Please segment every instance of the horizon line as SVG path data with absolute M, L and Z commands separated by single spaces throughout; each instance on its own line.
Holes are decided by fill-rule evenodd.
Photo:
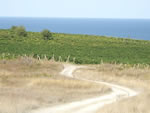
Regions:
M 140 19 L 149 20 L 150 18 L 106 18 L 92 17 L 40 17 L 36 16 L 38 17 L 26 16 L 0 16 L 0 18 L 55 18 L 60 19 L 58 18 L 63 19 Z

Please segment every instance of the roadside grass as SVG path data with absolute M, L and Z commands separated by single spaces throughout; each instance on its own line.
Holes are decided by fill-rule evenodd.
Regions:
M 103 107 L 105 108 L 100 109 L 100 110 L 96 112 L 98 113 L 150 113 L 150 107 L 149 109 L 150 101 L 150 91 L 146 92 L 146 91 L 142 94 L 141 94 L 136 97 L 130 98 L 126 100 L 123 100 L 119 102 L 115 103 L 111 105 L 107 105 Z
M 134 66 L 136 67 L 130 67 L 122 65 L 106 64 L 103 64 L 99 65 L 91 65 L 87 66 L 87 68 L 77 70 L 75 74 L 77 76 L 82 78 L 86 78 L 91 80 L 95 80 L 106 81 L 112 83 L 119 84 L 126 87 L 129 87 L 139 92 L 139 95 L 135 97 L 119 101 L 115 103 L 108 105 L 104 106 L 104 107 L 97 111 L 97 113 L 150 113 L 150 107 L 149 109 L 150 99 L 150 85 L 149 87 L 150 79 L 150 68 L 149 66 L 140 68 L 141 67 Z
M 74 101 L 78 101 L 83 99 L 90 98 L 100 95 L 102 95 L 111 91 L 108 87 L 101 85 L 93 84 L 86 82 L 64 77 L 59 74 L 63 69 L 63 63 L 46 60 L 38 60 L 33 58 L 27 57 L 20 57 L 19 59 L 3 60 L 0 61 L 0 113 L 26 113 L 30 111 L 31 110 L 43 107 L 47 107 Z

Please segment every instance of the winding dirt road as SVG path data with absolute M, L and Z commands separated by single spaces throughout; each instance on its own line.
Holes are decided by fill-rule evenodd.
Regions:
M 48 108 L 42 108 L 35 111 L 29 112 L 32 113 L 94 113 L 99 109 L 105 105 L 113 103 L 122 99 L 128 98 L 131 97 L 136 96 L 138 93 L 128 88 L 113 84 L 105 82 L 95 81 L 83 79 L 75 78 L 81 80 L 82 80 L 99 84 L 103 84 L 109 86 L 112 90 L 113 91 L 109 94 L 102 96 L 85 100 L 80 101 L 76 102 L 74 102 L 62 105 L 52 107 Z M 83 66 L 70 65 L 66 65 L 65 64 L 64 69 L 61 73 L 61 75 L 69 77 L 74 78 L 73 73 L 76 69 L 83 68 Z

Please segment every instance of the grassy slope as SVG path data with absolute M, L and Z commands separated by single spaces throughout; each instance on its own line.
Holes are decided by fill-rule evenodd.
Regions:
M 56 59 L 58 59 L 60 55 L 64 61 L 65 61 L 70 54 L 70 60 L 72 60 L 75 56 L 76 60 L 76 63 L 89 64 L 96 64 L 101 62 L 102 61 L 112 63 L 112 62 L 123 63 L 135 64 L 140 63 L 150 64 L 150 41 L 144 41 L 128 39 L 116 38 L 111 38 L 99 36 L 78 35 L 62 34 L 53 34 L 54 40 L 48 40 L 50 41 L 43 40 L 40 34 L 41 33 L 34 33 L 30 32 L 29 34 L 28 32 L 28 37 L 24 37 L 6 38 L 0 36 L 0 54 L 4 53 L 8 53 L 17 55 L 21 55 L 25 54 L 29 55 L 33 54 L 36 56 L 37 54 L 43 57 L 45 53 L 48 57 L 52 57 L 54 53 Z M 2 31 L 1 29 L 0 33 L 3 32 L 8 32 L 9 35 L 9 31 Z M 8 56 L 8 57 L 12 58 L 12 55 Z M 2 59 L 2 55 L 0 55 L 1 57 Z

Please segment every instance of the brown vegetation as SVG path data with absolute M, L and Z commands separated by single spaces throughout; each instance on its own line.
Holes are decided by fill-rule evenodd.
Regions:
M 91 65 L 86 68 L 77 70 L 75 74 L 76 75 L 79 77 L 84 78 L 96 80 L 105 81 L 113 83 L 118 84 L 129 87 L 139 92 L 139 95 L 135 97 L 127 99 L 128 100 L 122 100 L 116 103 L 110 105 L 106 105 L 104 108 L 100 109 L 97 113 L 150 113 L 150 107 L 149 109 L 150 99 L 150 70 L 149 66 L 143 67 L 136 66 L 132 67 L 127 66 L 123 65 L 107 64 L 102 64 L 98 65 L 92 66 Z
M 63 67 L 62 63 L 52 62 L 54 61 L 42 60 L 37 60 L 32 58 L 26 57 L 22 57 L 22 58 L 14 60 L 1 60 L 0 63 L 0 113 L 23 113 L 35 108 L 50 106 L 79 100 L 97 96 L 109 91 L 110 89 L 102 85 L 93 84 L 86 82 L 85 82 L 64 77 L 59 74 L 63 69 Z

